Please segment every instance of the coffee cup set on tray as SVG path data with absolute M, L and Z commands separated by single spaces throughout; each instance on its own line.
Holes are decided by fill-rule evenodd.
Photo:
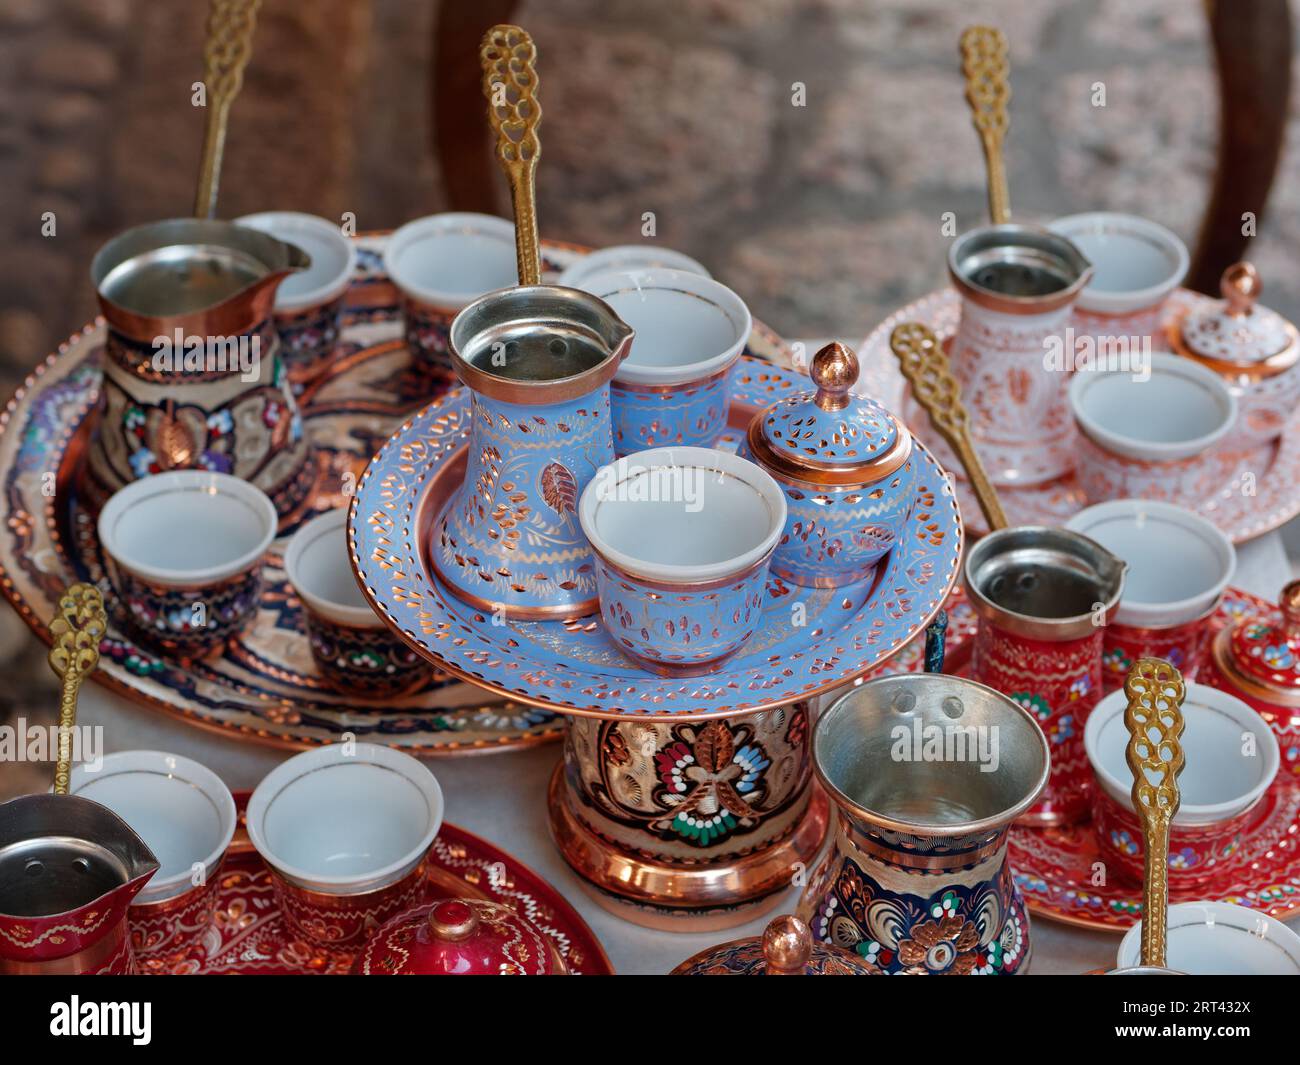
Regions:
M 631 921 L 665 929 L 725 930 L 783 904 L 795 868 L 810 868 L 794 913 L 682 963 L 674 973 L 1021 973 L 1031 963 L 1030 912 L 1092 927 L 1127 929 L 1114 972 L 1300 971 L 1300 940 L 1280 921 L 1300 909 L 1300 862 L 1291 833 L 1300 804 L 1300 584 L 1284 590 L 1281 612 L 1230 588 L 1241 516 L 1218 489 L 1253 470 L 1265 497 L 1289 478 L 1300 350 L 1294 327 L 1258 304 L 1259 278 L 1245 263 L 1226 274 L 1222 304 L 1179 290 L 1187 252 L 1162 226 L 1119 214 L 1076 215 L 1047 228 L 1009 223 L 1001 147 L 1008 93 L 1005 39 L 983 27 L 962 36 L 968 94 L 989 162 L 992 222 L 953 241 L 950 290 L 899 312 L 866 341 L 867 366 L 844 343 L 827 344 L 800 371 L 732 291 L 683 254 L 641 245 L 592 252 L 539 241 L 533 193 L 539 114 L 533 41 L 515 26 L 487 33 L 480 53 L 498 157 L 510 179 L 516 223 L 472 214 L 431 215 L 384 237 L 350 239 L 324 220 L 283 211 L 213 222 L 225 107 L 212 108 L 196 217 L 148 224 L 113 238 L 91 265 L 105 321 L 70 341 L 11 403 L 0 458 L 11 473 L 35 445 L 59 458 L 59 491 L 24 547 L 48 541 L 63 568 L 37 576 L 4 544 L 5 592 L 50 645 L 70 735 L 80 682 L 92 672 L 141 701 L 247 735 L 308 746 L 240 797 L 197 761 L 137 750 L 73 768 L 62 748 L 53 791 L 0 804 L 0 972 L 610 973 L 602 947 L 562 895 L 509 855 L 444 821 L 444 794 L 420 755 L 491 749 L 491 734 L 450 748 L 420 729 L 421 715 L 462 713 L 452 696 L 476 691 L 503 748 L 565 736 L 547 798 L 552 839 L 594 900 Z M 1143 365 L 1052 371 L 1042 357 L 1068 329 L 1097 343 L 1136 337 L 1164 349 Z M 988 532 L 963 550 L 959 498 Z

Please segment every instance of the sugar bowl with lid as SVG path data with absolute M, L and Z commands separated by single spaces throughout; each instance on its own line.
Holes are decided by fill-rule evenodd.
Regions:
M 451 898 L 420 905 L 387 921 L 369 940 L 353 962 L 353 975 L 567 975 L 567 967 L 555 947 L 528 919 L 510 907 L 497 902 L 468 898 Z
M 851 391 L 860 371 L 857 357 L 848 346 L 833 341 L 814 355 L 809 373 L 817 388 L 779 400 L 755 416 L 737 452 L 769 472 L 781 487 L 788 504 L 786 526 L 773 556 L 772 571 L 787 581 L 803 586 L 835 587 L 864 579 L 895 543 L 909 515 L 915 493 L 916 471 L 912 462 L 913 440 L 905 425 L 879 403 Z
M 1283 588 L 1279 597 L 1280 616 L 1248 615 L 1219 631 L 1211 646 L 1210 660 L 1203 668 L 1200 680 L 1236 696 L 1253 708 L 1268 723 L 1279 743 L 1281 751 L 1281 775 L 1300 783 L 1300 581 L 1293 581 Z
M 1172 349 L 1221 375 L 1238 401 L 1239 417 L 1224 446 L 1243 448 L 1269 443 L 1279 435 L 1300 401 L 1300 334 L 1295 326 L 1276 312 L 1257 303 L 1263 285 L 1255 267 L 1247 261 L 1226 268 L 1221 280 L 1222 301 L 1189 312 L 1168 326 Z

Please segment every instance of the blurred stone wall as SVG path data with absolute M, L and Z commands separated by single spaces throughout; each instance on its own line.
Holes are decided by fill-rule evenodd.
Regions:
M 1104 207 L 1141 213 L 1169 225 L 1193 245 L 1214 160 L 1217 102 L 1202 5 L 1191 0 L 586 0 L 521 0 L 515 16 L 538 40 L 544 109 L 539 193 L 542 234 L 594 244 L 641 240 L 642 213 L 654 211 L 658 240 L 698 257 L 749 301 L 756 315 L 787 335 L 860 337 L 890 309 L 943 283 L 941 215 L 952 210 L 963 229 L 984 217 L 983 163 L 963 102 L 956 42 L 963 26 L 979 20 L 1001 25 L 1011 41 L 1014 97 L 1008 150 L 1012 208 L 1024 219 Z M 0 0 L 0 387 L 7 395 L 43 356 L 95 312 L 86 272 L 94 248 L 124 226 L 190 211 L 204 117 L 189 100 L 202 71 L 204 0 Z M 220 197 L 221 215 L 290 207 L 333 217 L 353 210 L 362 229 L 384 228 L 447 206 L 430 146 L 429 103 L 435 4 L 428 0 L 264 0 L 245 87 L 233 110 Z M 1293 315 L 1300 312 L 1300 273 L 1286 251 L 1300 240 L 1300 154 L 1290 151 L 1252 253 L 1264 272 L 1268 302 Z M 0 628 L 0 669 L 34 677 L 45 673 L 8 611 Z M 41 235 L 43 213 L 53 211 L 58 233 Z M 1105 83 L 1106 107 L 1091 105 L 1095 82 Z M 463 105 L 481 112 L 477 91 Z

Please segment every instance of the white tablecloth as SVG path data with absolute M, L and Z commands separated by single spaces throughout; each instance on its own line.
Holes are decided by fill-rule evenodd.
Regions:
M 595 904 L 552 846 L 547 832 L 545 794 L 547 782 L 561 750 L 557 744 L 520 752 L 435 760 L 430 763 L 447 797 L 447 819 L 494 842 L 549 879 L 584 916 L 602 942 L 618 973 L 662 974 L 692 954 L 722 940 L 758 934 L 768 918 L 760 918 L 729 933 L 667 934 L 644 929 L 617 918 Z M 210 766 L 233 789 L 251 789 L 272 768 L 291 753 L 189 726 L 180 720 L 134 704 L 94 684 L 83 690 L 79 724 L 104 726 L 105 751 L 148 748 L 164 750 L 190 757 Z M 1119 936 L 1073 928 L 1039 918 L 1033 920 L 1033 973 L 1076 973 L 1113 965 Z M 1239 548 L 1239 568 L 1233 584 L 1272 600 L 1297 568 L 1285 549 L 1286 538 L 1300 546 L 1300 528 L 1290 527 Z M 796 899 L 792 892 L 782 909 L 791 910 Z

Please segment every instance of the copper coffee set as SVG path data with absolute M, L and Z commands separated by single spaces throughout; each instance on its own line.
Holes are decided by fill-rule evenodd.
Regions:
M 1283 589 L 1280 615 L 1240 616 L 1210 632 L 1234 571 L 1232 538 L 1182 504 L 1233 457 L 1276 446 L 1300 397 L 1300 341 L 1292 324 L 1258 304 L 1259 276 L 1245 263 L 1224 275 L 1224 299 L 1168 312 L 1187 260 L 1178 238 L 1139 218 L 1084 214 L 1046 227 L 1012 223 L 1002 151 L 1010 92 L 1005 38 L 975 26 L 960 41 L 968 98 L 988 163 L 990 222 L 955 239 L 948 260 L 961 316 L 947 335 L 921 320 L 897 323 L 887 340 L 908 388 L 896 411 L 861 392 L 858 355 L 833 342 L 798 369 L 769 360 L 744 302 L 680 253 L 647 247 L 575 255 L 559 279 L 538 233 L 533 183 L 541 151 L 536 48 L 521 28 L 496 26 L 482 40 L 483 85 L 498 158 L 510 181 L 515 221 L 440 214 L 408 224 L 382 244 L 389 303 L 359 304 L 357 245 L 317 218 L 279 213 L 213 221 L 225 121 L 247 53 L 253 18 L 216 5 L 209 35 L 244 47 L 210 52 L 209 82 L 226 92 L 211 109 L 195 218 L 149 223 L 110 240 L 92 266 L 106 325 L 97 406 L 68 482 L 87 516 L 74 523 L 98 560 L 35 625 L 63 682 L 60 724 L 70 737 L 80 683 L 125 639 L 144 669 L 223 658 L 268 600 L 267 551 L 286 574 L 321 689 L 381 706 L 443 680 L 564 722 L 564 754 L 547 794 L 553 841 L 596 902 L 633 922 L 665 929 L 724 930 L 799 899 L 759 937 L 728 942 L 683 961 L 674 974 L 1021 974 L 1031 963 L 1030 910 L 1052 914 L 1008 857 L 1036 834 L 1091 832 L 1111 876 L 1142 890 L 1141 923 L 1113 971 L 1171 972 L 1208 965 L 1188 906 L 1244 910 L 1213 894 L 1214 876 L 1249 857 L 1259 810 L 1300 783 L 1300 582 Z M 0 972 L 210 972 L 236 876 L 255 869 L 282 922 L 274 965 L 371 974 L 608 972 L 599 944 L 561 898 L 550 915 L 446 880 L 444 795 L 426 763 L 380 741 L 308 748 L 237 798 L 203 765 L 159 752 L 126 752 L 74 769 L 62 748 L 52 791 L 0 804 Z M 400 319 L 403 380 L 416 391 L 409 417 L 383 429 L 350 494 L 326 496 L 307 411 L 356 322 Z M 1091 506 L 1062 523 L 1009 524 L 1001 499 L 1075 476 Z M 1300 903 L 1273 905 L 1253 926 L 1300 972 L 1300 939 L 1274 919 Z M 986 535 L 964 544 L 957 499 L 975 499 Z M 1110 361 L 1056 366 L 1051 353 L 1078 355 L 1080 337 Z M 970 633 L 943 634 L 959 603 L 973 612 Z M 1249 967 L 1250 951 L 1228 942 L 1219 960 Z

